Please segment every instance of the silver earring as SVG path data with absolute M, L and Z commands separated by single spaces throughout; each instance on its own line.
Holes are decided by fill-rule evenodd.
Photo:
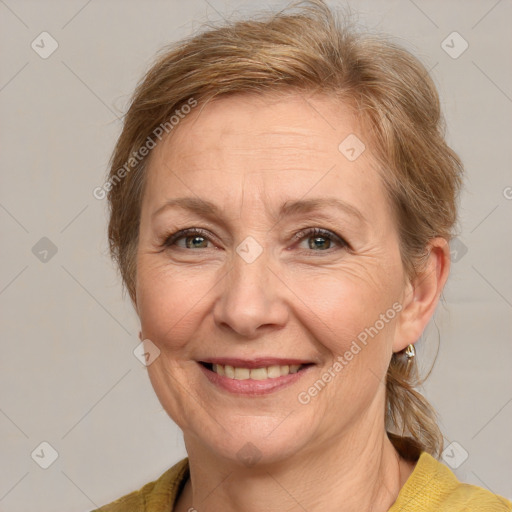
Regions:
M 415 348 L 413 344 L 409 344 L 405 350 L 405 352 L 404 352 L 407 358 L 408 362 L 414 358 L 416 354 Z

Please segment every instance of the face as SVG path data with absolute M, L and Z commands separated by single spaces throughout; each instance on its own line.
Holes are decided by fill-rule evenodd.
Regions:
M 151 382 L 164 409 L 183 430 L 187 445 L 236 462 L 249 458 L 270 462 L 301 455 L 356 431 L 369 434 L 383 414 L 385 399 L 384 377 L 393 351 L 398 349 L 400 308 L 406 290 L 396 225 L 367 141 L 349 110 L 328 97 L 308 97 L 292 94 L 282 98 L 241 95 L 218 99 L 193 111 L 151 154 L 142 206 L 137 263 L 136 304 L 142 327 L 142 336 L 160 349 L 160 355 L 147 367 Z M 355 160 L 360 146 L 339 144 L 354 133 L 367 147 Z

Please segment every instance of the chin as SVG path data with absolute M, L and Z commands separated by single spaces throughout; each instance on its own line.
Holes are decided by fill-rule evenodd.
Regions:
M 276 464 L 291 458 L 298 454 L 311 444 L 312 434 L 308 434 L 308 430 L 298 416 L 292 419 L 293 414 L 282 421 L 284 417 L 258 416 L 246 416 L 242 418 L 233 415 L 231 422 L 236 421 L 236 426 L 228 426 L 229 421 L 225 416 L 219 420 L 226 429 L 220 427 L 213 421 L 215 426 L 206 439 L 204 425 L 197 429 L 194 436 L 203 446 L 218 457 L 247 468 L 253 468 Z

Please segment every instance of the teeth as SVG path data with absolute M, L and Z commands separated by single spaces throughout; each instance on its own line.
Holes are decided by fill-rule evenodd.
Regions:
M 269 366 L 267 369 L 267 373 L 269 378 L 276 378 L 280 376 L 281 374 L 281 367 L 278 365 L 274 365 L 276 366 Z
M 250 368 L 235 367 L 228 365 L 213 364 L 212 367 L 213 371 L 219 375 L 228 377 L 229 378 L 237 380 L 245 380 L 249 379 L 258 380 L 264 380 L 270 378 L 276 378 L 290 374 L 297 373 L 303 365 L 276 365 L 265 367 L 249 369 Z
M 255 369 L 251 369 L 250 372 L 250 378 L 254 380 L 263 380 L 268 378 L 268 373 L 267 368 L 257 368 Z
M 234 378 L 237 380 L 245 380 L 250 378 L 250 370 L 246 368 L 241 368 L 235 367 L 234 370 Z

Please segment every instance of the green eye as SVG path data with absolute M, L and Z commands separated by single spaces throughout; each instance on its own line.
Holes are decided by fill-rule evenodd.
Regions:
M 331 231 L 319 228 L 309 228 L 294 235 L 294 239 L 299 241 L 308 240 L 308 248 L 316 252 L 325 252 L 331 248 L 332 242 L 334 242 L 341 247 L 348 247 L 348 245 L 342 238 Z M 327 241 L 329 246 L 324 248 L 326 241 Z
M 198 248 L 200 249 L 208 247 L 200 246 L 201 243 L 205 244 L 205 241 L 210 241 L 205 231 L 200 229 L 194 228 L 188 228 L 190 229 L 181 230 L 167 237 L 163 245 L 166 247 L 177 245 L 176 242 L 182 239 L 185 239 L 185 247 L 179 246 L 177 247 L 186 248 Z M 199 241 L 203 239 L 203 242 Z

